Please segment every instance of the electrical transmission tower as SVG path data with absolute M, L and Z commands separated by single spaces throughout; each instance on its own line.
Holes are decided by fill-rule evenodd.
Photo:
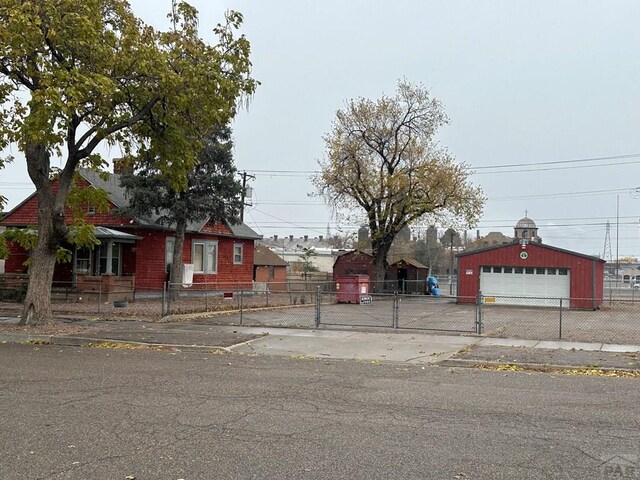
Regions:
M 609 264 L 612 260 L 612 255 L 610 235 L 610 223 L 607 219 L 606 230 L 604 244 L 603 254 L 602 258 Z

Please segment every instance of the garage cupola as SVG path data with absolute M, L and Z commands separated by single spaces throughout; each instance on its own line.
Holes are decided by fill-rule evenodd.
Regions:
M 515 238 L 519 240 L 532 241 L 541 243 L 541 239 L 538 235 L 538 228 L 533 220 L 527 216 L 526 212 L 524 217 L 517 222 L 514 228 L 514 234 Z

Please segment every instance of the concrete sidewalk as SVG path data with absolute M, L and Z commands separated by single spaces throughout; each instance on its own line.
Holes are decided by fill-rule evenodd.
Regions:
M 37 333 L 38 329 L 26 330 L 16 327 L 18 319 L 5 317 L 0 319 L 0 341 L 21 343 L 28 342 L 62 345 L 84 345 L 101 342 L 130 343 L 154 346 L 159 345 L 181 349 L 209 349 L 220 347 L 232 352 L 247 354 L 309 357 L 354 360 L 399 362 L 421 364 L 430 364 L 444 361 L 454 357 L 464 359 L 465 355 L 476 362 L 487 361 L 501 361 L 507 351 L 509 358 L 517 358 L 527 351 L 529 357 L 541 360 L 558 356 L 557 352 L 573 352 L 563 357 L 574 359 L 575 364 L 582 362 L 581 357 L 591 361 L 588 352 L 597 352 L 600 358 L 607 358 L 606 362 L 618 365 L 617 354 L 635 354 L 640 352 L 640 345 L 621 345 L 495 338 L 472 336 L 398 332 L 367 332 L 352 330 L 339 330 L 226 326 L 197 323 L 163 323 L 132 321 L 111 322 L 107 321 L 75 321 L 53 325 L 60 328 L 60 332 L 48 333 Z

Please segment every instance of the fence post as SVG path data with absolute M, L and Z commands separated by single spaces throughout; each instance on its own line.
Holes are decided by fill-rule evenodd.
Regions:
M 399 320 L 398 322 L 399 310 L 399 299 L 397 291 L 395 292 L 394 293 L 394 297 L 392 309 L 392 328 L 396 329 L 397 331 Z
M 171 290 L 171 285 L 170 281 L 167 281 L 167 308 L 166 315 L 170 315 L 171 299 L 172 295 Z
M 483 334 L 483 321 L 482 300 L 483 300 L 481 291 L 478 291 L 477 297 L 476 320 L 476 333 L 479 335 Z
M 610 307 L 612 306 L 612 295 L 613 289 L 610 285 L 609 293 L 609 297 Z
M 559 339 L 562 339 L 562 314 L 563 300 L 564 299 L 560 298 L 560 304 L 559 302 L 560 307 L 559 316 Z
M 207 295 L 208 288 L 208 284 L 206 278 L 205 281 L 205 288 L 204 292 L 205 302 L 205 311 L 208 312 L 208 293 Z
M 268 309 L 269 305 L 269 284 L 267 281 L 265 289 L 266 301 L 266 306 Z
M 321 320 L 321 289 L 319 284 L 317 288 L 316 303 L 315 328 L 319 328 Z
M 165 308 L 166 296 L 167 296 L 166 289 L 167 289 L 166 284 L 168 282 L 163 282 L 162 296 L 161 313 L 161 317 L 164 317 L 166 312 Z
M 98 314 L 102 313 L 101 312 L 102 295 L 101 297 L 102 290 L 102 286 L 103 285 L 99 284 L 98 299 Z
M 240 320 L 240 325 L 242 325 L 243 321 L 243 290 L 240 290 L 239 295 L 239 300 Z

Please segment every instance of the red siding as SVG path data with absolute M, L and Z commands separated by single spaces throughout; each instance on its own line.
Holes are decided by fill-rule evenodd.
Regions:
M 271 279 L 269 276 L 270 266 L 256 266 L 255 271 L 255 281 L 257 282 L 270 283 L 269 287 L 269 291 L 286 290 L 287 288 L 286 284 L 287 280 L 287 266 L 273 266 L 274 271 L 274 275 Z
M 363 252 L 357 251 L 353 251 L 340 256 L 335 261 L 333 269 L 333 276 L 334 282 L 337 277 L 355 274 L 365 274 L 369 275 L 371 283 L 376 281 L 375 273 L 374 260 L 372 256 Z
M 461 256 L 458 260 L 459 264 L 458 295 L 461 302 L 474 302 L 478 292 L 480 279 L 479 273 L 482 266 L 502 266 L 568 268 L 570 272 L 570 287 L 571 307 L 580 308 L 591 308 L 601 306 L 603 299 L 604 269 L 604 261 L 557 250 L 541 244 L 529 243 L 524 250 L 520 244 L 511 244 L 488 250 Z M 519 256 L 522 251 L 527 251 L 528 257 L 523 260 Z M 595 264 L 595 278 L 592 272 Z
M 185 237 L 183 256 L 183 263 L 192 263 L 192 239 L 218 240 L 218 274 L 195 274 L 193 281 L 197 284 L 206 282 L 210 288 L 215 288 L 214 284 L 239 285 L 244 288 L 251 288 L 253 277 L 253 262 L 254 240 L 242 240 L 201 233 L 197 234 L 188 233 Z M 131 231 L 143 239 L 137 241 L 135 252 L 135 260 L 136 288 L 142 291 L 161 291 L 166 280 L 165 259 L 166 238 L 175 236 L 175 232 L 167 231 L 135 229 Z M 233 247 L 235 243 L 243 243 L 243 262 L 239 265 L 233 264 Z M 195 288 L 204 288 L 204 284 L 200 287 L 195 284 Z
M 212 222 L 209 222 L 203 226 L 201 230 L 204 233 L 211 233 L 225 235 L 231 235 L 232 233 L 229 228 L 225 225 L 220 223 L 213 224 Z
M 24 265 L 24 262 L 28 260 L 29 256 L 27 251 L 18 245 L 12 242 L 8 242 L 9 256 L 5 261 L 5 273 L 27 273 L 28 267 Z

